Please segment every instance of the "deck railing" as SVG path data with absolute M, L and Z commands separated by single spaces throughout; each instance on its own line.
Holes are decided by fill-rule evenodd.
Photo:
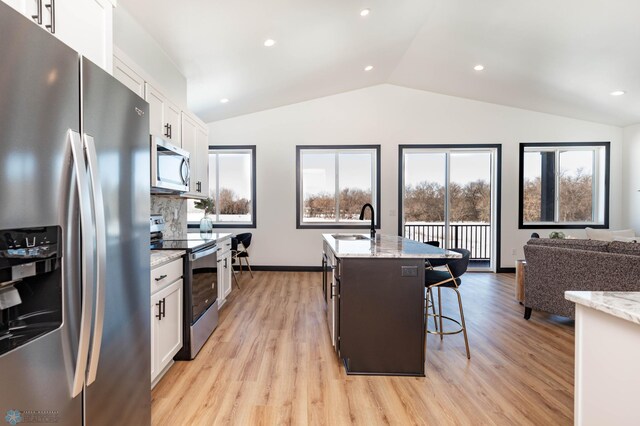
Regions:
M 491 226 L 487 223 L 450 223 L 449 237 L 451 242 L 448 247 L 457 248 L 463 248 L 471 251 L 471 260 L 489 260 L 491 256 Z M 418 241 L 424 242 L 429 241 L 439 241 L 441 248 L 445 246 L 445 223 L 409 223 L 404 225 L 404 237 Z

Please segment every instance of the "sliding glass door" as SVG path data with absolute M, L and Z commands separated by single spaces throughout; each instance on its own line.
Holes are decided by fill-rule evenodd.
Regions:
M 497 182 L 499 147 L 483 145 L 479 146 L 470 145 L 453 147 L 413 146 L 401 146 L 401 201 L 400 205 L 401 233 L 405 237 L 423 242 L 437 242 L 442 248 L 465 248 L 471 251 L 471 264 L 469 268 L 495 270 L 496 248 L 496 230 Z

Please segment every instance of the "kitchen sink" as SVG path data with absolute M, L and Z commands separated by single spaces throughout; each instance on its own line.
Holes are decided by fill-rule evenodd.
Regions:
M 358 234 L 332 234 L 332 237 L 337 240 L 353 240 L 351 241 L 358 240 L 369 240 L 370 238 L 364 235 Z

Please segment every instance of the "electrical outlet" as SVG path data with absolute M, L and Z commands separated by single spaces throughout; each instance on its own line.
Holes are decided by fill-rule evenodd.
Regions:
M 516 254 L 516 250 L 514 247 L 512 250 L 512 255 L 515 256 Z

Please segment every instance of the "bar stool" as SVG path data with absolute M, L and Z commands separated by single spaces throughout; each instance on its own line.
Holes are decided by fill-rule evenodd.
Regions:
M 449 260 L 445 265 L 446 270 L 425 269 L 426 306 L 429 306 L 430 301 L 433 297 L 432 289 L 437 288 L 438 292 L 438 313 L 429 314 L 427 309 L 427 333 L 440 335 L 442 341 L 444 335 L 458 334 L 462 332 L 464 336 L 467 358 L 470 359 L 470 353 L 462 303 L 461 296 L 458 288 L 462 282 L 461 277 L 466 271 L 468 267 L 470 256 L 470 251 L 465 249 L 450 249 L 463 255 L 462 258 Z M 449 288 L 456 292 L 459 307 L 460 321 L 448 316 L 443 315 L 442 309 L 441 288 Z M 457 324 L 460 328 L 453 331 L 444 331 L 443 322 L 445 319 Z M 428 318 L 430 315 L 439 321 L 439 329 L 437 325 L 435 330 L 428 330 Z

